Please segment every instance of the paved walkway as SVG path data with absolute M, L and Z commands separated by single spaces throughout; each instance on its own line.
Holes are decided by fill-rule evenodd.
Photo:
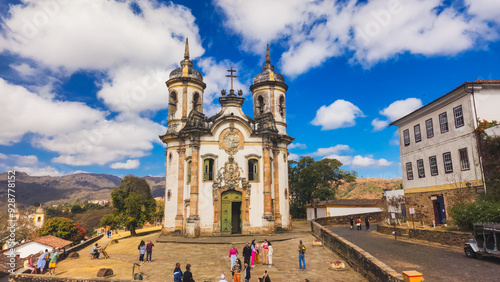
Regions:
M 351 230 L 346 226 L 337 226 L 329 229 L 335 233 L 363 249 L 400 273 L 406 270 L 416 270 L 422 273 L 426 282 L 431 281 L 500 281 L 500 259 L 494 258 L 484 258 L 480 260 L 468 258 L 464 255 L 463 251 L 457 248 L 439 247 L 435 245 L 425 245 L 419 244 L 406 240 L 395 240 L 394 237 L 379 234 L 375 231 L 361 231 Z M 373 225 L 371 230 L 376 230 L 377 225 Z
M 111 259 L 103 260 L 89 260 L 88 255 L 90 248 L 80 251 L 81 258 L 72 260 L 66 260 L 60 263 L 56 272 L 57 276 L 94 278 L 99 268 L 104 267 L 112 268 L 115 274 L 114 279 L 131 279 L 132 266 L 138 259 L 138 253 L 137 246 L 141 240 L 152 240 L 155 245 L 153 249 L 153 261 L 142 265 L 140 271 L 145 274 L 145 280 L 152 281 L 173 281 L 173 270 L 176 262 L 181 263 L 183 272 L 187 263 L 191 264 L 194 278 L 197 282 L 210 281 L 214 282 L 219 281 L 221 274 L 230 275 L 230 261 L 228 255 L 231 243 L 235 243 L 238 250 L 241 253 L 245 242 L 255 238 L 262 242 L 265 237 L 272 242 L 275 253 L 273 257 L 273 268 L 263 265 L 261 255 L 261 263 L 251 270 L 252 277 L 251 282 L 256 282 L 267 270 L 273 282 L 303 282 L 306 278 L 313 282 L 342 281 L 366 281 L 366 279 L 348 266 L 344 271 L 329 270 L 330 261 L 341 260 L 335 253 L 323 246 L 316 247 L 312 245 L 312 241 L 317 239 L 310 234 L 310 224 L 302 223 L 295 223 L 293 232 L 266 236 L 203 237 L 196 239 L 190 239 L 178 236 L 161 236 L 157 233 L 131 238 L 121 238 L 118 243 L 108 245 L 106 249 Z M 306 257 L 307 270 L 298 270 L 298 248 L 299 240 L 303 241 L 307 248 Z M 226 277 L 227 282 L 233 281 L 231 277 Z

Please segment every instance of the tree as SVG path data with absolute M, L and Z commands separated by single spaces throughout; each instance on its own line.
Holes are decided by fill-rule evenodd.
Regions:
M 80 242 L 83 238 L 84 240 L 87 230 L 76 223 L 75 223 L 70 219 L 60 217 L 56 217 L 47 220 L 39 230 L 39 235 L 41 236 L 48 235 L 52 235 L 57 237 L 63 239 L 71 241 L 75 244 Z
M 135 229 L 144 225 L 145 222 L 149 221 L 153 218 L 156 208 L 156 202 L 152 196 L 150 187 L 149 186 L 145 179 L 130 175 L 123 177 L 119 187 L 114 188 L 111 193 L 112 200 L 114 208 L 114 214 L 118 219 L 122 223 L 130 230 L 132 236 L 136 236 Z
M 119 227 L 119 219 L 113 214 L 108 214 L 104 216 L 103 216 L 100 221 L 100 226 L 103 227 L 109 226 L 111 230 L 112 229 L 115 229 Z
M 289 161 L 289 183 L 292 202 L 294 209 L 300 211 L 306 202 L 311 202 L 313 198 L 317 197 L 323 200 L 334 199 L 339 185 L 345 182 L 354 182 L 356 178 L 356 172 L 352 172 L 341 169 L 342 163 L 335 159 L 326 158 L 316 162 L 312 157 L 306 156 L 300 158 L 299 162 L 293 161 Z

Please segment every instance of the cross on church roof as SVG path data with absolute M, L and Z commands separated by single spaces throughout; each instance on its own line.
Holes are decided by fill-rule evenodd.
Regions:
M 233 78 L 237 77 L 239 77 L 232 74 L 235 72 L 237 72 L 237 70 L 234 70 L 232 66 L 231 66 L 229 70 L 226 70 L 231 73 L 230 75 L 226 75 L 226 77 L 230 77 L 231 79 L 231 90 L 233 90 Z

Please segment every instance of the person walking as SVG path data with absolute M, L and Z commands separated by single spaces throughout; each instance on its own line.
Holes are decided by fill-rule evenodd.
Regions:
M 260 262 L 260 257 L 259 255 L 261 251 L 259 245 L 256 240 L 255 245 L 255 249 L 254 249 L 256 253 L 255 254 L 255 264 L 257 264 L 257 266 Z
M 247 242 L 244 248 L 242 253 L 244 258 L 244 263 L 246 263 L 250 264 L 250 259 L 252 255 L 252 249 L 249 244 L 248 242 Z
M 251 268 L 248 263 L 245 263 L 245 272 L 244 270 L 245 276 L 245 282 L 249 282 L 249 281 L 251 277 L 250 268 Z
M 366 216 L 365 219 L 365 225 L 367 232 L 370 228 L 369 216 Z
M 180 263 L 176 263 L 175 268 L 173 272 L 174 276 L 174 282 L 182 282 L 183 273 L 182 272 L 180 268 Z
M 149 240 L 147 245 L 146 246 L 146 251 L 147 253 L 146 258 L 146 262 L 151 262 L 152 256 L 152 249 L 154 246 L 154 245 L 151 240 Z
M 354 219 L 351 215 L 350 220 L 350 229 L 353 230 L 354 224 Z
M 298 247 L 299 257 L 299 269 L 304 269 L 305 270 L 306 268 L 305 257 L 304 257 L 306 249 L 304 245 L 303 244 L 302 240 L 300 240 L 299 249 Z M 302 264 L 303 264 L 303 268 L 302 268 Z
M 194 281 L 193 276 L 190 269 L 191 269 L 191 265 L 189 264 L 187 264 L 186 267 L 186 271 L 184 272 L 183 279 L 182 281 L 185 282 L 195 282 L 195 279 Z
M 268 265 L 268 243 L 267 239 L 265 239 L 263 245 L 262 243 L 263 260 L 263 265 Z
M 273 249 L 271 242 L 268 242 L 268 261 L 269 267 L 272 267 L 272 257 L 274 252 Z
M 357 218 L 356 224 L 357 226 L 357 230 L 359 230 L 357 231 L 362 230 L 361 223 L 361 219 L 359 218 Z
M 53 248 L 51 254 L 50 252 L 49 267 L 49 275 L 55 275 L 55 270 L 57 262 L 59 255 L 59 254 L 55 248 Z
M 232 244 L 229 252 L 229 256 L 231 263 L 231 270 L 232 270 L 235 263 L 236 263 L 237 255 L 239 254 L 237 249 L 236 249 L 234 244 Z
M 233 267 L 232 266 L 232 270 L 234 274 L 233 278 L 234 280 L 234 282 L 241 282 L 241 270 L 242 268 L 240 259 L 237 259 Z
M 143 240 L 139 243 L 141 244 L 138 246 L 139 253 L 140 251 L 139 261 L 142 263 L 144 263 L 144 256 L 146 252 L 146 247 L 147 249 L 145 242 Z

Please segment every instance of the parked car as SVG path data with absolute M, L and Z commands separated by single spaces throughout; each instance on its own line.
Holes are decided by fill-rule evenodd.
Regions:
M 500 223 L 473 223 L 473 238 L 468 239 L 464 247 L 465 255 L 470 258 L 481 258 L 483 255 L 490 256 L 500 257 L 500 252 L 498 248 L 500 244 Z

